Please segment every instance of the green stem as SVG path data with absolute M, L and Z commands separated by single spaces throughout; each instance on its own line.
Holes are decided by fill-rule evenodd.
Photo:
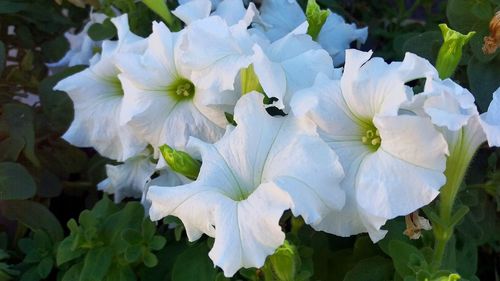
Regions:
M 465 143 L 464 129 L 460 131 L 455 147 L 450 147 L 450 156 L 448 156 L 445 174 L 447 182 L 441 189 L 440 193 L 439 208 L 439 213 L 440 223 L 435 225 L 433 229 L 435 238 L 434 252 L 432 264 L 432 269 L 435 271 L 439 270 L 441 267 L 447 243 L 451 238 L 454 232 L 454 224 L 452 219 L 454 214 L 454 204 L 461 184 L 467 171 L 469 164 L 472 159 L 474 154 L 469 152 L 469 144 Z

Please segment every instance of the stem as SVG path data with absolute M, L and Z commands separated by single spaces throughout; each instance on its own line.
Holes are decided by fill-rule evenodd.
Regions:
M 465 143 L 464 129 L 461 129 L 458 136 L 455 146 L 451 147 L 450 151 L 450 155 L 447 160 L 445 175 L 447 180 L 446 184 L 442 187 L 440 192 L 439 211 L 440 223 L 435 225 L 434 230 L 435 241 L 432 268 L 435 272 L 441 268 L 442 262 L 447 244 L 454 232 L 454 226 L 452 222 L 455 200 L 462 182 L 467 171 L 469 164 L 472 159 L 474 154 L 469 152 L 470 147 L 466 147 L 470 144 Z

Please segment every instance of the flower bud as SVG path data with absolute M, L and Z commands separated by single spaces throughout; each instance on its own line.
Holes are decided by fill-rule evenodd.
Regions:
M 198 160 L 192 158 L 188 153 L 181 151 L 176 150 L 165 144 L 159 148 L 163 157 L 172 170 L 185 176 L 190 179 L 195 180 L 198 176 L 201 164 Z
M 307 32 L 315 41 L 319 34 L 321 29 L 325 22 L 330 12 L 329 10 L 321 10 L 320 6 L 316 2 L 315 0 L 308 0 L 306 10 L 306 16 L 308 24 L 308 28 Z
M 470 32 L 466 35 L 449 28 L 446 24 L 440 24 L 439 26 L 442 32 L 444 42 L 439 51 L 438 56 L 436 63 L 436 69 L 438 70 L 440 78 L 443 79 L 450 77 L 452 75 L 459 63 L 462 55 L 462 49 L 465 44 L 470 40 L 475 33 L 474 31 Z

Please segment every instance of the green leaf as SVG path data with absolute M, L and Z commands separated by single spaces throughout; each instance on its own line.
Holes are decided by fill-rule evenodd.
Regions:
M 117 34 L 117 32 L 116 28 L 110 20 L 108 17 L 102 24 L 100 23 L 95 23 L 90 26 L 87 33 L 91 39 L 95 41 L 99 41 L 109 39 L 113 37 Z
M 398 240 L 394 240 L 389 242 L 389 255 L 391 256 L 395 268 L 397 273 L 402 277 L 415 275 L 413 268 L 413 264 L 416 260 L 422 263 L 425 263 L 425 258 L 423 254 L 415 247 L 407 243 Z
M 133 263 L 137 261 L 141 257 L 142 251 L 142 247 L 138 245 L 134 245 L 129 247 L 128 247 L 125 252 L 125 258 L 128 263 Z
M 212 262 L 207 255 L 209 250 L 207 244 L 202 242 L 203 243 L 198 243 L 187 249 L 182 253 L 178 257 L 174 264 L 172 272 L 172 281 L 213 281 L 217 273 Z
M 112 250 L 108 247 L 100 247 L 102 248 L 92 249 L 85 255 L 84 264 L 78 281 L 98 281 L 103 280 L 107 273 L 111 265 L 112 259 Z
M 123 230 L 121 235 L 123 239 L 132 245 L 140 244 L 142 241 L 142 236 L 140 232 L 138 230 L 132 229 L 128 228 L 130 229 L 127 229 Z
M 71 266 L 64 274 L 61 281 L 78 281 L 83 267 L 83 262 L 81 262 Z
M 63 237 L 63 230 L 57 218 L 43 205 L 37 202 L 22 200 L 16 200 L 14 201 L 4 201 L 1 206 L 4 216 L 12 220 L 16 220 L 25 225 L 34 231 L 39 230 L 45 230 L 51 237 L 53 241 L 60 241 Z
M 36 192 L 36 187 L 35 183 L 33 179 L 27 170 L 21 165 L 17 163 L 6 162 L 2 162 L 0 165 L 0 200 L 19 200 L 26 199 L 30 198 L 34 196 Z
M 146 252 L 144 255 L 143 260 L 145 266 L 151 268 L 157 265 L 158 264 L 158 260 L 156 256 L 150 252 Z
M 165 238 L 161 236 L 155 235 L 151 240 L 149 243 L 150 244 L 150 248 L 155 251 L 161 250 L 165 245 L 166 244 L 166 240 Z
M 7 137 L 7 138 L 0 142 L 0 161 L 17 161 L 18 158 L 20 154 L 25 146 L 24 138 Z
M 181 28 L 180 27 L 179 23 L 170 11 L 168 7 L 165 2 L 166 1 L 160 0 L 143 0 L 142 2 L 149 8 L 161 17 L 172 31 L 177 31 Z
M 440 32 L 436 31 L 429 31 L 410 37 L 403 45 L 403 52 L 411 52 L 416 54 L 429 60 L 433 65 L 436 60 L 439 49 L 443 42 L 442 37 Z
M 113 265 L 106 276 L 105 281 L 133 281 L 137 280 L 135 272 L 128 266 Z
M 45 61 L 53 62 L 57 61 L 63 57 L 65 55 L 69 48 L 69 44 L 67 40 L 64 36 L 65 35 L 61 35 L 57 37 L 55 37 L 55 38 L 43 43 L 41 46 L 42 50 L 42 53 L 44 57 Z
M 317 40 L 316 39 L 330 12 L 329 10 L 321 10 L 320 6 L 316 2 L 315 0 L 308 0 L 306 10 L 306 16 L 308 24 L 308 28 L 307 33 L 311 36 L 313 40 Z
M 344 281 L 379 281 L 392 280 L 393 271 L 394 271 L 390 260 L 379 256 L 375 256 L 370 258 L 364 259 L 359 262 L 348 272 L 344 278 Z
M 489 21 L 493 15 L 492 13 L 488 18 L 484 15 L 485 9 L 485 5 L 492 5 L 486 0 L 478 0 L 474 1 L 464 0 L 449 0 L 447 6 L 446 13 L 451 27 L 459 32 L 466 33 L 470 31 L 475 31 L 477 32 L 483 30 L 488 29 Z
M 2 119 L 6 122 L 9 131 L 9 135 L 14 138 L 20 138 L 24 139 L 25 145 L 24 150 L 24 154 L 34 165 L 39 166 L 39 162 L 35 154 L 35 135 L 33 121 L 33 113 L 31 108 L 23 104 L 17 104 L 11 103 L 3 106 L 3 111 Z
M 75 259 L 81 256 L 85 253 L 85 251 L 81 249 L 75 249 L 73 248 L 74 240 L 74 236 L 68 236 L 60 243 L 57 249 L 56 258 L 56 262 L 57 266 L 60 266 L 65 263 Z
M 61 80 L 69 76 L 84 70 L 87 67 L 80 65 L 67 68 L 57 74 L 49 76 L 42 80 L 38 86 L 38 90 L 43 113 L 47 118 L 50 125 L 50 129 L 61 134 L 67 130 L 73 119 L 73 104 L 70 98 L 65 92 L 53 90 L 53 87 Z
M 57 197 L 62 191 L 62 185 L 59 179 L 59 178 L 49 171 L 45 169 L 44 168 L 40 176 L 40 183 L 38 186 L 37 194 L 41 197 L 48 198 Z
M 500 79 L 497 78 L 500 76 L 500 56 L 497 56 L 495 59 L 487 63 L 483 63 L 474 57 L 470 58 L 467 70 L 471 91 L 473 94 L 479 107 L 483 111 L 487 111 L 488 106 L 492 99 L 492 94 L 500 85 Z
M 185 176 L 190 179 L 196 179 L 199 173 L 200 168 L 201 164 L 198 160 L 194 159 L 187 153 L 183 151 L 176 150 L 172 148 L 166 144 L 162 145 L 159 148 L 163 157 L 172 170 Z
M 52 270 L 54 263 L 52 257 L 47 257 L 43 259 L 42 259 L 38 265 L 37 264 L 37 269 L 38 273 L 41 278 L 45 278 L 49 275 Z

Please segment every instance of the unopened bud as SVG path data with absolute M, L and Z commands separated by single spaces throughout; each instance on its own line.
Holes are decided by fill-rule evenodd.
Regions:
M 165 144 L 160 147 L 159 148 L 163 157 L 172 170 L 185 176 L 190 179 L 195 180 L 198 176 L 200 170 L 201 164 L 198 160 L 192 158 L 188 153 L 181 151 L 176 150 Z
M 446 24 L 440 24 L 439 26 L 441 30 L 444 41 L 439 51 L 438 56 L 436 63 L 436 69 L 438 70 L 440 78 L 443 79 L 450 77 L 454 72 L 459 63 L 462 56 L 462 49 L 465 44 L 472 38 L 475 33 L 473 30 L 466 35 L 462 34 L 461 33 L 449 28 Z

